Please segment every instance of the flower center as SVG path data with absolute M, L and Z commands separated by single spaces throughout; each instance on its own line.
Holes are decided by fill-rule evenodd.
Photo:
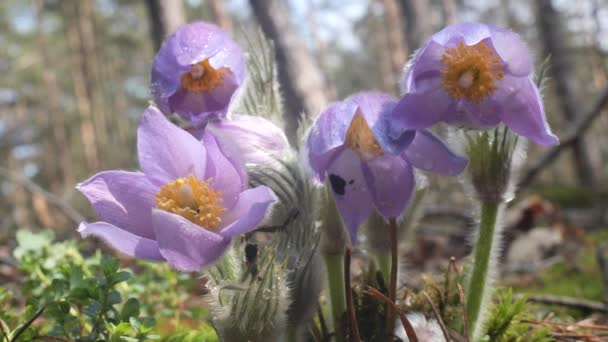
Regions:
M 447 93 L 452 97 L 458 99 L 464 99 L 470 102 L 479 103 L 496 90 L 496 81 L 504 78 L 504 66 L 499 56 L 484 42 L 480 42 L 472 46 L 468 46 L 461 41 L 457 47 L 446 49 L 441 58 L 442 65 L 441 72 L 442 84 Z
M 384 154 L 384 152 L 378 142 L 364 117 L 361 112 L 357 111 L 347 130 L 345 144 L 350 148 L 356 152 L 363 161 L 368 161 Z
M 210 180 L 204 181 L 197 180 L 192 174 L 185 178 L 179 178 L 163 186 L 156 196 L 157 208 L 179 215 L 204 228 L 213 231 L 217 229 L 221 221 L 220 215 L 226 210 L 221 205 L 222 201 L 221 197 L 221 193 L 213 190 L 210 185 Z
M 222 85 L 223 79 L 228 69 L 227 68 L 215 69 L 209 64 L 209 59 L 204 59 L 206 60 L 191 65 L 191 68 L 189 72 L 183 74 L 181 78 L 181 86 L 191 92 L 207 92 L 221 85 Z

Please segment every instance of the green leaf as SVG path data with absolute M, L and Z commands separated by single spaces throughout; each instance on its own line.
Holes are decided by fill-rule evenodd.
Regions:
M 140 312 L 140 304 L 138 300 L 134 298 L 129 298 L 125 303 L 121 311 L 121 320 L 125 322 L 129 321 L 130 318 L 139 316 Z
M 112 283 L 113 285 L 126 281 L 131 277 L 131 273 L 127 271 L 121 271 L 113 276 L 112 279 L 113 280 Z
M 107 297 L 108 303 L 109 305 L 119 304 L 122 300 L 121 294 L 117 291 L 115 290 L 113 290 L 109 292 Z
M 101 257 L 101 260 L 100 265 L 103 272 L 106 277 L 109 277 L 113 275 L 118 271 L 120 263 L 119 260 L 109 256 L 105 255 Z
M 93 319 L 96 319 L 103 307 L 102 306 L 98 301 L 92 301 L 83 311 L 83 313 L 87 316 Z

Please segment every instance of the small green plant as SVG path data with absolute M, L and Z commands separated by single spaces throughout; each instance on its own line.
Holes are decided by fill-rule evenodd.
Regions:
M 3 313 L 0 317 L 4 332 L 3 341 L 15 341 L 17 336 L 22 341 L 33 340 L 42 336 L 57 336 L 77 341 L 144 341 L 159 338 L 151 332 L 155 326 L 155 320 L 151 317 L 140 317 L 140 301 L 134 297 L 124 300 L 119 288 L 131 277 L 131 273 L 120 269 L 118 259 L 97 254 L 88 258 L 82 257 L 74 241 L 53 243 L 54 235 L 50 230 L 37 233 L 21 230 L 17 234 L 18 247 L 14 250 L 14 254 L 19 263 L 19 269 L 24 275 L 20 293 L 3 290 L 0 305 Z M 17 302 L 16 297 L 25 298 L 24 302 L 25 308 L 23 314 L 17 314 L 17 309 L 9 310 L 9 304 Z M 8 329 L 12 325 L 17 327 L 12 330 Z M 38 317 L 44 323 L 37 323 Z
M 489 314 L 488 320 L 486 323 L 486 335 L 483 341 L 508 342 L 549 342 L 554 340 L 548 336 L 549 330 L 544 328 L 535 328 L 524 321 L 532 315 L 527 311 L 526 298 L 514 298 L 512 288 L 498 290 L 496 296 L 497 301 L 492 308 Z

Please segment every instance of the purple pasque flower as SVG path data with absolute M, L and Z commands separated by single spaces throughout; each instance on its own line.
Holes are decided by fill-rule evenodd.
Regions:
M 399 139 L 394 141 L 388 137 L 389 122 L 387 117 L 397 104 L 396 100 L 390 96 L 379 92 L 365 92 L 356 94 L 343 101 L 331 105 L 317 117 L 309 132 L 306 143 L 308 161 L 316 177 L 322 182 L 328 177 L 336 203 L 345 224 L 350 232 L 352 241 L 355 242 L 357 229 L 375 208 L 387 219 L 400 216 L 409 200 L 415 187 L 414 167 L 424 170 L 449 175 L 456 175 L 466 167 L 467 160 L 453 153 L 438 139 L 427 130 L 409 131 L 401 135 Z
M 533 61 L 528 47 L 516 33 L 487 24 L 475 23 L 467 23 L 449 26 L 432 36 L 416 54 L 410 67 L 405 74 L 402 84 L 405 94 L 391 115 L 391 136 L 395 138 L 409 130 L 425 128 L 441 121 L 451 124 L 471 128 L 482 128 L 495 126 L 502 122 L 515 132 L 541 145 L 558 145 L 558 139 L 551 131 L 546 119 L 540 94 L 531 77 L 533 70 Z
M 138 152 L 140 165 L 143 172 L 107 171 L 99 173 L 79 185 L 78 189 L 87 197 L 96 212 L 104 221 L 94 223 L 82 222 L 78 231 L 85 237 L 93 235 L 101 238 L 114 248 L 133 257 L 151 260 L 166 261 L 174 268 L 184 271 L 195 271 L 219 258 L 228 246 L 233 237 L 256 228 L 266 217 L 275 199 L 273 192 L 265 185 L 247 190 L 247 178 L 244 168 L 227 157 L 218 146 L 212 134 L 205 134 L 200 141 L 187 132 L 172 124 L 153 106 L 144 111 L 138 131 Z
M 212 24 L 200 22 L 183 25 L 167 39 L 154 58 L 151 77 L 151 91 L 157 106 L 164 114 L 176 113 L 194 124 L 198 124 L 210 116 L 224 116 L 231 101 L 245 77 L 245 65 L 243 52 L 225 31 Z

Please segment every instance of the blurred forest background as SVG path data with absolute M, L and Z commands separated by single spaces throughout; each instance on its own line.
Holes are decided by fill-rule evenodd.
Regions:
M 530 146 L 529 157 L 522 171 L 522 200 L 510 212 L 513 229 L 508 232 L 510 242 L 541 224 L 549 227 L 537 242 L 558 241 L 547 248 L 579 241 L 585 247 L 583 236 L 606 226 L 608 139 L 608 117 L 602 114 L 608 98 L 608 1 L 598 0 L 485 0 L 230 0 L 151 0 L 143 1 L 109 0 L 2 0 L 0 8 L 0 245 L 10 246 L 16 228 L 53 228 L 61 238 L 73 237 L 79 220 L 95 217 L 84 199 L 75 189 L 75 185 L 101 169 L 137 169 L 135 137 L 139 117 L 150 99 L 148 86 L 152 59 L 165 37 L 186 21 L 208 20 L 231 32 L 246 47 L 244 34 L 259 27 L 275 42 L 281 84 L 292 123 L 287 129 L 290 137 L 302 112 L 312 118 L 329 102 L 341 99 L 356 91 L 378 89 L 399 96 L 399 79 L 408 57 L 432 34 L 448 24 L 466 21 L 483 21 L 510 28 L 522 35 L 534 53 L 538 71 L 549 56 L 543 87 L 547 116 L 563 144 L 553 149 Z M 413 263 L 431 260 L 434 252 L 444 263 L 450 255 L 465 256 L 466 225 L 470 223 L 469 211 L 461 189 L 448 196 L 431 191 L 422 231 L 420 247 L 410 258 Z M 459 228 L 437 236 L 436 218 L 458 223 Z M 535 261 L 544 262 L 546 255 L 530 255 L 517 252 L 525 268 Z M 459 188 L 458 181 L 450 181 L 440 189 Z M 530 253 L 541 251 L 536 244 Z M 603 273 L 608 285 L 608 269 Z

